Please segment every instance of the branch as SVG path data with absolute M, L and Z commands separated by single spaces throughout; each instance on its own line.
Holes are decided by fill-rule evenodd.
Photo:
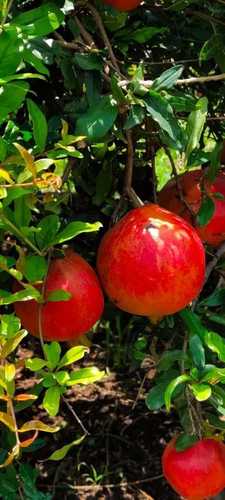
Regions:
M 198 83 L 203 84 L 208 82 L 215 81 L 225 80 L 225 73 L 221 73 L 223 74 L 212 75 L 199 77 L 192 77 L 185 79 L 178 79 L 176 83 L 176 85 L 188 85 Z M 153 80 L 141 80 L 140 79 L 139 84 L 145 87 L 146 89 L 151 88 L 154 82 Z M 127 87 L 131 82 L 132 84 L 132 80 L 122 80 L 117 84 L 121 87 Z
M 225 242 L 223 242 L 218 249 L 216 253 L 212 259 L 207 266 L 206 270 L 205 283 L 207 282 L 212 272 L 216 266 L 218 262 L 225 252 Z
M 126 131 L 127 143 L 127 162 L 124 183 L 123 196 L 128 196 L 128 197 L 132 202 L 132 204 L 136 207 L 140 207 L 144 205 L 142 201 L 138 196 L 132 187 L 133 172 L 134 160 L 134 150 L 132 137 L 132 133 L 131 129 L 130 129 Z
M 97 10 L 91 4 L 87 2 L 85 5 L 91 13 L 100 32 L 105 45 L 107 47 L 110 57 L 111 60 L 115 70 L 122 76 L 120 72 L 120 69 L 118 65 L 117 60 L 115 56 L 110 42 L 105 29 L 101 18 Z

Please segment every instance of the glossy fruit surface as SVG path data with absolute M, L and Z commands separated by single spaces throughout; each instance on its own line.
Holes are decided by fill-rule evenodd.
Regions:
M 141 0 L 104 0 L 104 4 L 105 3 L 112 6 L 114 8 L 121 11 L 131 11 L 137 8 L 141 2 Z
M 214 196 L 213 199 L 215 206 L 215 210 L 213 215 L 209 222 L 205 226 L 195 227 L 198 233 L 203 242 L 207 243 L 213 246 L 219 246 L 225 239 L 225 173 L 221 172 L 212 184 L 207 181 L 204 181 L 204 187 L 208 195 L 212 195 L 216 193 L 221 193 L 224 197 L 224 199 L 218 199 Z M 186 200 L 195 214 L 197 214 L 200 208 L 201 202 L 201 188 L 202 170 L 194 170 L 179 176 L 179 180 L 185 200 Z M 159 194 L 159 204 L 163 207 L 183 217 L 191 223 L 192 221 L 191 215 L 188 209 L 180 199 L 177 189 L 175 180 L 171 180 Z
M 176 439 L 174 437 L 165 449 L 162 458 L 163 473 L 165 477 L 174 490 L 180 495 L 189 500 L 204 500 L 209 497 L 214 496 L 221 492 L 225 487 L 225 445 L 221 442 L 211 439 L 203 439 L 183 451 L 177 451 L 175 447 Z
M 103 294 L 96 274 L 89 264 L 80 256 L 71 250 L 68 250 L 64 258 L 54 259 L 50 265 L 46 282 L 45 293 L 46 300 L 49 293 L 61 289 L 70 293 L 71 297 L 68 301 L 46 302 L 42 308 L 42 329 L 44 339 L 62 341 L 75 339 L 88 332 L 100 317 L 103 311 L 104 303 Z M 35 336 L 39 336 L 38 319 L 38 313 L 39 307 L 36 301 L 31 301 L 15 303 L 15 311 L 17 315 L 21 320 L 23 327 Z
M 104 235 L 99 248 L 97 262 L 97 267 L 103 287 L 109 297 L 119 308 L 132 314 L 143 315 L 156 319 L 168 314 L 172 314 L 182 309 L 198 295 L 203 285 L 205 269 L 205 254 L 203 246 L 195 230 L 181 218 L 154 204 L 150 204 L 130 211 L 111 229 Z

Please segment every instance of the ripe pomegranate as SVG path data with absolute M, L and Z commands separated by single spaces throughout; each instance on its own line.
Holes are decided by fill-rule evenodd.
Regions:
M 103 294 L 96 274 L 89 264 L 80 256 L 71 250 L 68 250 L 63 258 L 58 258 L 52 261 L 50 265 L 46 282 L 45 293 L 46 300 L 49 293 L 58 290 L 63 290 L 71 293 L 71 297 L 68 301 L 47 302 L 43 305 L 41 315 L 43 336 L 45 340 L 53 341 L 51 340 L 64 341 L 73 340 L 88 332 L 100 317 L 103 311 L 104 303 Z M 38 317 L 39 305 L 35 300 L 23 302 L 18 302 L 14 305 L 16 314 L 21 320 L 23 327 L 27 329 L 32 335 L 39 336 Z M 18 288 L 17 283 L 14 288 Z
M 104 0 L 104 3 L 109 5 L 118 10 L 123 11 L 131 11 L 137 8 L 141 2 L 141 0 Z
M 213 215 L 209 222 L 205 226 L 195 227 L 202 241 L 216 247 L 225 241 L 225 172 L 220 172 L 213 183 L 211 183 L 205 179 L 204 182 L 204 187 L 208 195 L 211 196 L 216 193 L 221 193 L 224 197 L 224 199 L 218 199 L 214 196 L 213 199 L 215 206 L 215 210 Z M 181 186 L 184 198 L 188 203 L 195 215 L 197 214 L 200 208 L 201 202 L 201 182 L 203 174 L 201 170 L 196 170 L 187 172 L 179 177 L 180 186 Z M 185 218 L 187 221 L 192 222 L 191 214 L 187 207 L 181 200 L 177 188 L 175 180 L 171 180 L 163 189 L 159 194 L 159 205 Z
M 139 315 L 145 315 L 156 321 L 162 316 L 172 314 L 182 309 L 198 295 L 203 285 L 205 269 L 205 254 L 203 246 L 195 230 L 183 219 L 154 204 L 149 204 L 140 208 L 134 209 L 127 214 L 112 228 L 104 236 L 99 248 L 97 262 L 97 267 L 103 287 L 111 300 L 122 310 Z
M 162 457 L 163 474 L 169 483 L 176 492 L 188 500 L 204 500 L 209 497 L 219 494 L 225 487 L 225 446 L 223 443 L 211 438 L 203 439 L 183 451 L 177 451 L 175 446 L 177 437 L 175 437 L 167 444 Z

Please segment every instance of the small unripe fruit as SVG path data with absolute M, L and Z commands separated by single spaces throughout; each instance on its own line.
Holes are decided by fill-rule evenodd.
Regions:
M 165 315 L 173 314 L 188 305 L 200 292 L 203 285 L 205 270 L 205 254 L 203 246 L 195 230 L 183 219 L 154 204 L 150 204 L 130 211 L 112 228 L 104 236 L 99 247 L 97 261 L 97 268 L 104 289 L 109 297 L 119 308 L 132 314 L 148 316 L 154 321 Z
M 182 451 L 177 451 L 175 446 L 176 444 L 176 438 L 175 436 L 166 447 L 163 454 L 162 459 L 163 474 L 169 483 L 176 492 L 187 500 L 204 500 L 209 497 L 219 494 L 225 487 L 225 446 L 223 443 L 211 438 L 200 440 L 190 447 Z
M 88 332 L 100 317 L 103 311 L 104 303 L 103 294 L 96 274 L 86 260 L 71 250 L 68 250 L 64 258 L 58 258 L 53 260 L 50 265 L 47 277 L 45 289 L 45 299 L 52 292 L 56 290 L 63 290 L 71 294 L 71 298 L 65 301 L 47 302 L 41 307 L 41 319 L 42 331 L 44 340 L 53 341 L 51 340 L 63 341 L 74 340 Z M 17 302 L 14 306 L 16 314 L 21 320 L 23 327 L 35 336 L 39 336 L 39 327 L 38 323 L 39 305 L 35 300 L 23 302 Z M 18 288 L 18 284 L 14 288 Z
M 209 222 L 204 226 L 198 227 L 196 224 L 196 229 L 202 241 L 216 247 L 225 241 L 225 173 L 221 172 L 212 183 L 204 179 L 204 188 L 208 195 L 208 196 L 212 196 L 215 207 L 215 210 L 213 215 Z M 186 173 L 178 177 L 184 198 L 189 205 L 193 212 L 196 216 L 201 206 L 201 182 L 203 174 L 201 170 L 186 172 Z M 180 198 L 177 188 L 175 179 L 167 184 L 159 194 L 159 205 L 181 216 L 191 223 L 192 223 L 192 219 L 191 214 L 187 207 Z M 217 198 L 215 193 L 220 193 L 224 198 Z

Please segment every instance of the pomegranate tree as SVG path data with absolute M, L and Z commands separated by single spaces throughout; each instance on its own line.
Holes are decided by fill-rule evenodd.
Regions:
M 211 438 L 201 440 L 182 451 L 176 450 L 176 436 L 167 444 L 162 457 L 162 461 L 163 473 L 168 482 L 177 493 L 188 500 L 204 500 L 209 497 L 219 494 L 225 487 L 225 445 L 221 442 Z
M 183 217 L 190 222 L 192 222 L 191 212 L 197 215 L 201 205 L 202 195 L 202 189 L 206 192 L 208 196 L 212 197 L 215 207 L 214 213 L 211 219 L 206 225 L 199 227 L 195 224 L 198 233 L 203 242 L 207 243 L 213 246 L 217 246 L 225 240 L 225 173 L 223 172 L 219 173 L 214 182 L 210 183 L 205 177 L 204 179 L 202 170 L 196 170 L 194 171 L 187 172 L 179 177 L 179 182 L 183 197 L 191 209 L 190 211 L 187 206 L 182 200 L 178 191 L 176 181 L 172 180 L 167 184 L 159 194 L 159 204 L 162 206 Z M 216 193 L 220 193 L 221 196 L 218 198 Z
M 73 340 L 88 332 L 100 317 L 103 311 L 104 301 L 102 291 L 96 274 L 89 264 L 79 255 L 71 250 L 68 250 L 63 258 L 58 258 L 53 260 L 50 265 L 45 285 L 44 298 L 46 301 L 41 308 L 41 322 L 43 338 L 50 341 L 54 340 L 63 341 Z M 23 326 L 33 335 L 39 336 L 39 311 L 40 305 L 34 300 L 15 303 L 15 311 L 17 315 L 21 320 Z M 48 301 L 48 295 L 57 290 L 63 290 L 72 296 L 67 300 L 60 300 L 56 302 Z
M 150 204 L 130 211 L 111 229 L 104 236 L 98 251 L 97 266 L 103 287 L 109 297 L 119 308 L 130 313 L 147 316 L 154 320 L 166 315 L 172 314 L 182 309 L 192 301 L 200 292 L 204 282 L 205 264 L 205 254 L 203 246 L 195 230 L 183 219 L 156 205 Z

